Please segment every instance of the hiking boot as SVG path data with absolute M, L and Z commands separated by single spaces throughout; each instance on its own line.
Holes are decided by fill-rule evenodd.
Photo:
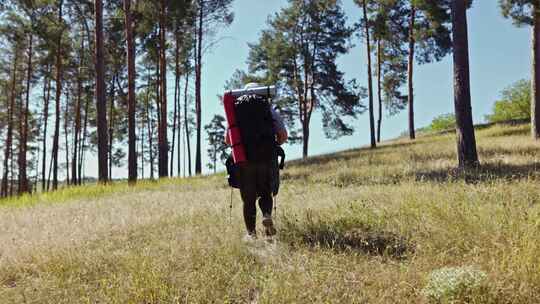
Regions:
M 271 216 L 268 215 L 263 217 L 262 223 L 265 229 L 265 232 L 266 236 L 274 236 L 277 232 L 274 226 L 273 221 Z
M 253 242 L 257 240 L 257 236 L 256 232 L 249 232 L 243 237 L 243 241 L 247 243 L 248 242 Z

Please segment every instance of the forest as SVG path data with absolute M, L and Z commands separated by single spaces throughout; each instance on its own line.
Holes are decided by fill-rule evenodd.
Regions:
M 217 114 L 208 125 L 202 125 L 202 109 L 208 101 L 201 98 L 202 68 L 206 51 L 219 43 L 219 31 L 232 23 L 235 17 L 232 0 L 134 0 L 5 0 L 0 2 L 0 47 L 2 67 L 0 75 L 0 136 L 2 181 L 0 191 L 2 197 L 53 190 L 92 181 L 85 173 L 88 166 L 98 165 L 98 182 L 107 183 L 113 179 L 112 168 L 128 165 L 128 182 L 146 179 L 200 175 L 203 169 L 202 141 L 208 140 L 208 168 L 215 170 L 228 154 L 222 135 L 226 127 L 224 118 Z M 414 73 L 415 64 L 428 64 L 452 55 L 453 60 L 455 113 L 450 114 L 448 127 L 456 129 L 458 166 L 465 169 L 479 166 L 471 109 L 467 21 L 466 10 L 475 3 L 470 0 L 354 0 L 358 10 L 358 19 L 351 26 L 347 21 L 340 0 L 289 0 L 285 8 L 268 18 L 267 27 L 249 47 L 247 70 L 237 70 L 223 89 L 239 88 L 248 82 L 278 85 L 279 97 L 276 102 L 291 131 L 291 142 L 301 144 L 304 159 L 308 157 L 313 112 L 322 112 L 322 127 L 328 139 L 355 135 L 350 120 L 364 114 L 369 115 L 370 147 L 375 149 L 381 140 L 383 112 L 394 113 L 408 111 L 408 138 L 414 142 L 418 128 L 415 124 Z M 531 81 L 522 81 L 520 94 L 527 94 L 524 106 L 501 119 L 496 114 L 505 113 L 517 104 L 500 102 L 493 120 L 530 119 L 531 137 L 540 138 L 540 94 L 536 88 L 540 78 L 540 4 L 536 1 L 499 0 L 500 12 L 517 26 L 530 26 L 532 51 Z M 365 46 L 368 64 L 357 68 L 365 71 L 368 82 L 346 81 L 336 59 L 349 52 L 353 41 Z M 93 154 L 98 164 L 88 163 Z M 505 91 L 513 101 L 512 91 Z

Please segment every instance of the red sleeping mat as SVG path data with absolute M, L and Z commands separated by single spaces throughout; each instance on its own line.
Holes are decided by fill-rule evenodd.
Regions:
M 241 163 L 247 161 L 246 156 L 245 149 L 242 143 L 240 130 L 236 122 L 235 111 L 235 106 L 234 104 L 236 99 L 230 92 L 224 94 L 223 100 L 228 126 L 227 132 L 227 136 L 229 137 L 232 148 L 232 153 L 235 164 Z

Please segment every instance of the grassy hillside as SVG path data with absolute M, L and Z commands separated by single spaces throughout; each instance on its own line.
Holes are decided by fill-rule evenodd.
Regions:
M 242 241 L 243 227 L 239 194 L 234 192 L 232 213 L 229 207 L 230 193 L 223 176 L 140 184 L 136 189 L 122 185 L 83 188 L 6 202 L 0 210 L 0 303 L 369 303 L 540 303 L 540 144 L 530 140 L 526 126 L 494 126 L 478 132 L 480 159 L 483 165 L 477 172 L 465 174 L 455 171 L 455 139 L 453 134 L 424 136 L 413 143 L 403 140 L 388 142 L 375 151 L 355 150 L 291 163 L 284 174 L 277 209 L 278 240 L 271 244 L 262 240 L 247 244 Z

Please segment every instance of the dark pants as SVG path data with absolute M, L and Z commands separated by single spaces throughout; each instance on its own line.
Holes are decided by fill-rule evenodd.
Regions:
M 274 170 L 273 169 L 272 162 L 266 163 L 247 162 L 240 165 L 239 172 L 240 191 L 243 202 L 243 211 L 246 228 L 250 233 L 254 233 L 256 230 L 256 205 L 257 199 L 260 208 L 264 216 L 271 216 L 273 207 L 272 187 L 273 183 L 272 176 Z

